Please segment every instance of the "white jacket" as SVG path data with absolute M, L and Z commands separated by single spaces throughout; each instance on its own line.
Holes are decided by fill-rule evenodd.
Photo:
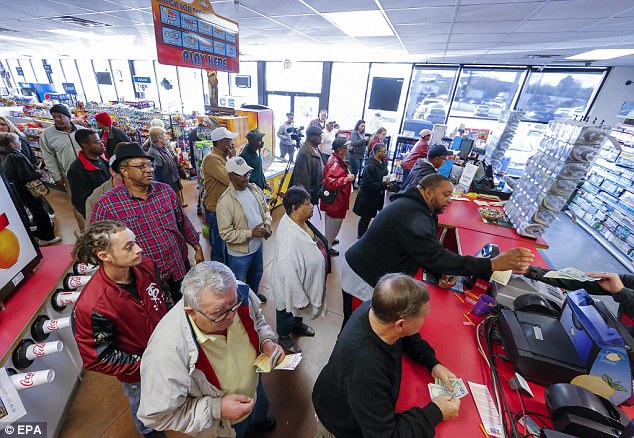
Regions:
M 73 123 L 73 130 L 69 133 L 59 130 L 53 124 L 42 131 L 39 142 L 43 160 L 50 175 L 53 181 L 66 180 L 66 174 L 71 165 L 77 158 L 80 147 L 75 140 L 74 135 L 78 128 Z
M 228 420 L 221 419 L 221 400 L 223 396 L 222 390 L 213 386 L 196 366 L 199 350 L 184 308 L 183 300 L 180 300 L 162 319 L 152 334 L 141 360 L 141 400 L 137 416 L 146 426 L 159 430 L 173 430 L 200 437 L 235 437 L 235 432 Z M 259 337 L 261 347 L 265 340 L 277 341 L 277 337 L 265 320 L 257 296 L 250 290 L 249 295 L 249 313 Z
M 273 295 L 278 310 L 286 310 L 296 316 L 315 318 L 326 314 L 325 290 L 326 266 L 323 254 L 309 235 L 285 213 L 281 219 L 275 234 L 275 246 L 271 274 L 271 283 Z

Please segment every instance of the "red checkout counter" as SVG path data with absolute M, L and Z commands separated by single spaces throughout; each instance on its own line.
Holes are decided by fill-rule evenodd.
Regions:
M 453 292 L 427 284 L 431 297 L 431 311 L 420 331 L 422 337 L 436 350 L 437 359 L 466 383 L 486 384 L 492 392 L 489 369 L 478 349 L 476 329 L 464 316 L 474 305 L 461 301 Z M 538 249 L 547 249 L 548 245 L 543 238 L 536 240 L 522 237 L 513 229 L 484 223 L 480 217 L 477 204 L 470 201 L 453 201 L 439 218 L 440 236 L 444 246 L 463 255 L 475 255 L 487 243 L 497 244 L 501 252 L 517 247 L 526 247 L 536 256 L 532 264 L 543 267 L 549 267 L 539 254 Z M 403 361 L 403 371 L 399 398 L 397 404 L 397 413 L 415 406 L 424 406 L 431 401 L 427 384 L 433 383 L 433 379 L 425 368 L 405 357 Z M 508 380 L 515 374 L 511 364 L 498 359 L 496 363 L 511 412 L 521 411 L 523 407 L 526 411 L 544 415 L 537 422 L 544 420 L 550 425 L 544 399 L 545 387 L 528 381 L 535 397 L 521 396 L 509 387 Z M 436 438 L 469 437 L 485 437 L 480 427 L 481 421 L 473 398 L 470 394 L 462 399 L 458 419 L 441 422 L 436 429 Z M 630 418 L 634 417 L 634 407 L 620 406 Z M 476 325 L 484 319 L 471 313 L 467 316 Z M 353 308 L 362 303 L 354 297 Z M 504 353 L 501 346 L 496 346 L 498 352 Z

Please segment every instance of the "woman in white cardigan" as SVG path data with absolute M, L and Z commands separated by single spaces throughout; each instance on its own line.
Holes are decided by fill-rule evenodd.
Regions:
M 271 276 L 272 293 L 276 303 L 276 317 L 279 342 L 288 352 L 301 353 L 301 348 L 294 343 L 291 334 L 298 336 L 315 336 L 315 331 L 303 321 L 303 317 L 315 318 L 326 314 L 325 292 L 326 278 L 330 265 L 326 239 L 309 221 L 313 211 L 310 194 L 301 187 L 290 187 L 286 193 L 282 202 L 286 212 L 280 221 L 276 234 Z

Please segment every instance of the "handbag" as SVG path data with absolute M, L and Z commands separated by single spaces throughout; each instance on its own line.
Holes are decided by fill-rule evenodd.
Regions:
M 33 196 L 38 197 L 46 197 L 49 193 L 49 188 L 43 183 L 41 179 L 36 179 L 26 182 L 26 187 Z
M 323 181 L 318 192 L 318 197 L 326 203 L 328 204 L 332 204 L 335 200 L 339 191 L 340 190 L 331 190 L 327 189 L 323 183 Z

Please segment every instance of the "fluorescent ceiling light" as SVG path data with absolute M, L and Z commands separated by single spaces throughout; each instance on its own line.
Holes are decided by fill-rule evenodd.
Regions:
M 629 55 L 634 54 L 634 49 L 597 49 L 586 52 L 565 58 L 569 60 L 606 60 Z
M 324 13 L 323 15 L 348 35 L 354 37 L 379 36 L 393 36 L 394 32 L 381 11 L 377 10 L 369 11 L 357 11 L 330 13 Z

